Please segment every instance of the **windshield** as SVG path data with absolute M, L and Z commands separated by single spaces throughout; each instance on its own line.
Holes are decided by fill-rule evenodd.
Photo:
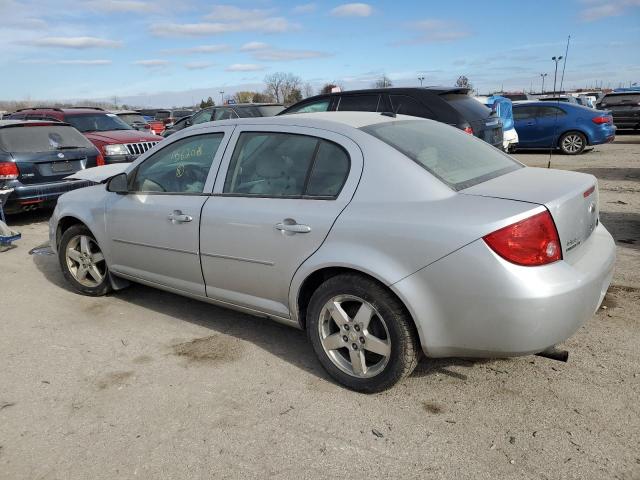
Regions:
M 404 120 L 374 124 L 360 129 L 381 140 L 399 151 L 420 165 L 451 188 L 458 191 L 524 167 L 522 165 L 492 146 L 459 130 L 444 124 L 430 121 Z
M 486 107 L 469 95 L 461 94 L 448 93 L 440 95 L 440 97 L 447 101 L 452 106 L 467 120 L 483 119 L 488 117 L 491 113 L 491 110 Z
M 143 124 L 147 123 L 142 115 L 136 114 L 122 114 L 117 116 L 129 125 L 138 124 Z
M 157 113 L 156 111 L 155 118 L 157 120 L 162 120 L 170 118 L 170 112 L 168 111 L 158 111 Z
M 92 144 L 82 134 L 72 127 L 66 126 L 30 126 L 26 127 L 12 127 L 0 129 L 0 145 L 4 151 L 15 153 L 31 153 L 61 150 L 75 148 L 91 148 Z
M 617 105 L 640 104 L 640 93 L 638 94 L 633 94 L 611 95 L 607 95 L 602 99 L 601 104 L 604 105 Z
M 65 120 L 81 132 L 97 132 L 119 130 L 131 130 L 132 128 L 114 114 L 94 113 L 94 114 L 66 115 Z

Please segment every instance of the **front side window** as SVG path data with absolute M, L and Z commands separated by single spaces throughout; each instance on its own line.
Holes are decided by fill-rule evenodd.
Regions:
M 415 162 L 455 191 L 461 190 L 524 167 L 522 165 L 490 145 L 445 124 L 416 120 L 404 120 L 381 123 L 367 126 L 360 129 L 391 146 Z
M 224 133 L 217 133 L 188 137 L 177 141 L 160 150 L 140 164 L 136 170 L 129 189 L 136 192 L 173 193 L 197 194 L 202 192 L 214 158 L 223 138 Z
M 307 103 L 298 107 L 293 108 L 286 113 L 302 113 L 325 112 L 328 110 L 330 102 L 330 98 L 325 98 L 315 102 Z
M 536 114 L 536 107 L 514 107 L 513 112 L 514 120 L 524 120 L 528 119 L 535 118 Z
M 356 111 L 377 112 L 379 100 L 379 95 L 343 95 L 340 99 L 338 107 L 338 111 Z
M 349 169 L 349 158 L 344 149 L 331 142 L 311 136 L 294 134 L 270 132 L 245 132 L 240 135 L 229 166 L 223 192 L 228 194 L 276 197 L 333 197 L 337 196 L 346 180 Z

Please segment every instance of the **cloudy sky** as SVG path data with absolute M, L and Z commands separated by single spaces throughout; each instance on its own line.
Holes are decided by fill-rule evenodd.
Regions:
M 425 2 L 409 0 L 356 3 L 261 0 L 238 0 L 226 3 L 197 0 L 0 0 L 0 67 L 2 71 L 1 100 L 107 98 L 116 97 L 138 103 L 165 106 L 187 103 L 207 93 L 218 98 L 220 89 L 230 94 L 239 89 L 260 88 L 264 75 L 278 71 L 293 72 L 316 87 L 333 80 L 348 88 L 367 87 L 384 72 L 398 85 L 415 85 L 422 74 L 425 84 L 452 84 L 459 74 L 466 74 L 481 93 L 502 87 L 509 89 L 539 88 L 542 71 L 554 76 L 551 56 L 563 54 L 568 34 L 572 38 L 565 82 L 568 87 L 602 82 L 616 86 L 621 82 L 640 82 L 640 0 L 573 0 Z

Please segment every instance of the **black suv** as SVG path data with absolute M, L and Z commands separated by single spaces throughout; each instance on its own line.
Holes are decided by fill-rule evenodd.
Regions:
M 503 134 L 501 121 L 492 110 L 486 107 L 469 95 L 469 88 L 425 87 L 423 88 L 385 88 L 349 91 L 320 95 L 308 98 L 285 109 L 280 114 L 319 112 L 324 111 L 357 111 L 390 112 L 431 119 L 457 127 L 484 140 L 497 148 L 503 149 Z
M 201 110 L 189 117 L 181 119 L 163 133 L 164 138 L 172 134 L 187 127 L 211 121 L 239 118 L 262 117 L 275 116 L 285 108 L 282 104 L 272 104 L 252 103 L 250 104 L 235 104 L 229 105 L 208 107 Z
M 608 110 L 612 113 L 614 125 L 619 129 L 629 129 L 640 130 L 640 91 L 636 92 L 612 92 L 605 95 L 597 101 L 596 108 L 600 110 Z

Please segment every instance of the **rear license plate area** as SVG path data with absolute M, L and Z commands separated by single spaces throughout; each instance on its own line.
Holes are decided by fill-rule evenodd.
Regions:
M 74 171 L 74 164 L 70 162 L 56 162 L 51 164 L 51 168 L 52 172 L 61 173 Z

